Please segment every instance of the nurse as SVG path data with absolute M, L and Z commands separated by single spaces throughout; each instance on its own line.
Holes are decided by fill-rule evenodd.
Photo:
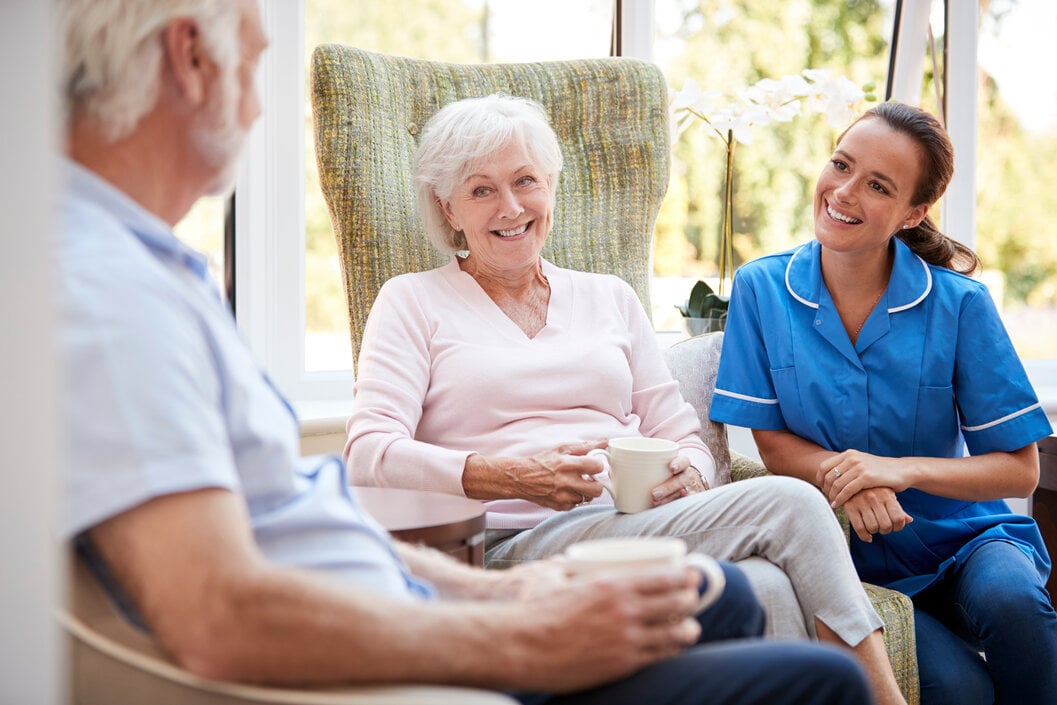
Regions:
M 914 598 L 922 704 L 1054 703 L 1057 696 L 1057 617 L 1044 585 L 1051 563 L 1034 520 L 1011 513 L 1003 498 L 1029 496 L 1039 480 L 1036 441 L 1052 431 L 984 285 L 968 277 L 980 264 L 974 252 L 939 232 L 927 213 L 946 188 L 953 171 L 953 148 L 942 126 L 929 113 L 892 101 L 874 107 L 846 130 L 818 180 L 814 200 L 815 240 L 796 248 L 743 265 L 734 280 L 717 386 L 711 408 L 712 420 L 751 428 L 764 463 L 774 473 L 798 477 L 819 486 L 835 507 L 843 507 L 852 525 L 851 554 L 863 580 L 902 591 Z

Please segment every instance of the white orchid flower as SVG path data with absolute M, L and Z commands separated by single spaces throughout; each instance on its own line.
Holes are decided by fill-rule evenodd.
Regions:
M 846 78 L 833 76 L 829 70 L 813 70 L 809 69 L 804 71 L 804 75 L 811 83 L 811 93 L 806 97 L 810 111 L 825 114 L 829 126 L 837 128 L 844 126 L 859 114 L 854 106 L 866 97 L 861 88 Z
M 788 76 L 780 80 L 768 79 L 762 79 L 745 91 L 742 96 L 746 102 L 762 107 L 767 111 L 773 121 L 782 122 L 789 122 L 795 117 L 801 114 L 801 105 L 798 97 L 805 95 L 808 88 L 807 82 L 799 76 Z
M 692 78 L 687 78 L 682 89 L 674 93 L 671 105 L 672 110 L 676 112 L 686 110 L 696 112 L 702 115 L 706 115 L 711 112 L 716 99 L 721 95 L 721 91 L 702 91 L 698 83 Z
M 753 136 L 752 127 L 770 124 L 774 119 L 766 108 L 751 104 L 735 104 L 727 108 L 715 112 L 709 119 L 710 125 L 722 139 L 726 140 L 728 132 L 732 134 L 735 141 L 748 145 L 752 143 Z

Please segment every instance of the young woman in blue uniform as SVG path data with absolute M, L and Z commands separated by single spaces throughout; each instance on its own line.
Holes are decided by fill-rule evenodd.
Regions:
M 974 252 L 937 231 L 927 212 L 943 193 L 953 172 L 953 150 L 944 129 L 930 114 L 892 101 L 874 107 L 843 133 L 817 184 L 814 203 L 815 240 L 793 250 L 746 263 L 735 276 L 716 391 L 710 412 L 713 420 L 751 428 L 763 461 L 772 472 L 798 477 L 819 486 L 836 507 L 844 507 L 853 528 L 851 552 L 863 580 L 902 591 L 914 599 L 923 704 L 1057 703 L 1057 617 L 1044 585 L 1051 563 L 1034 520 L 1011 513 L 1003 498 L 1029 496 L 1039 480 L 1036 441 L 1052 431 L 984 285 L 968 277 L 980 264 Z

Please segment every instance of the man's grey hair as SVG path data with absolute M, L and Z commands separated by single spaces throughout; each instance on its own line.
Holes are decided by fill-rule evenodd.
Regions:
M 162 31 L 172 20 L 183 17 L 193 19 L 197 25 L 207 51 L 223 72 L 232 71 L 238 62 L 240 5 L 233 0 L 57 0 L 58 36 L 63 49 L 62 86 L 66 119 L 77 113 L 95 122 L 111 142 L 127 137 L 157 101 L 163 52 Z
M 495 94 L 484 97 L 463 99 L 446 105 L 431 118 L 423 130 L 415 158 L 414 182 L 418 207 L 429 239 L 440 251 L 451 252 L 467 249 L 465 235 L 450 226 L 438 201 L 448 201 L 459 184 L 489 158 L 512 142 L 518 144 L 549 178 L 553 195 L 563 163 L 563 159 L 558 139 L 541 104 L 532 100 L 501 94 Z

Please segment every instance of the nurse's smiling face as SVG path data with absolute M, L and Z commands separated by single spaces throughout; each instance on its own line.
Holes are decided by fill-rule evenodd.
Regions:
M 849 252 L 887 248 L 890 237 L 905 226 L 914 227 L 926 216 L 928 205 L 910 203 L 921 175 L 919 146 L 908 136 L 892 129 L 880 118 L 865 118 L 853 125 L 844 135 L 817 181 L 814 205 L 815 236 L 823 246 L 836 251 Z
M 455 188 L 450 199 L 442 202 L 444 213 L 452 227 L 464 232 L 470 254 L 481 265 L 495 272 L 535 267 L 552 225 L 555 196 L 552 180 L 518 143 L 512 142 L 491 157 L 481 162 L 463 182 Z

